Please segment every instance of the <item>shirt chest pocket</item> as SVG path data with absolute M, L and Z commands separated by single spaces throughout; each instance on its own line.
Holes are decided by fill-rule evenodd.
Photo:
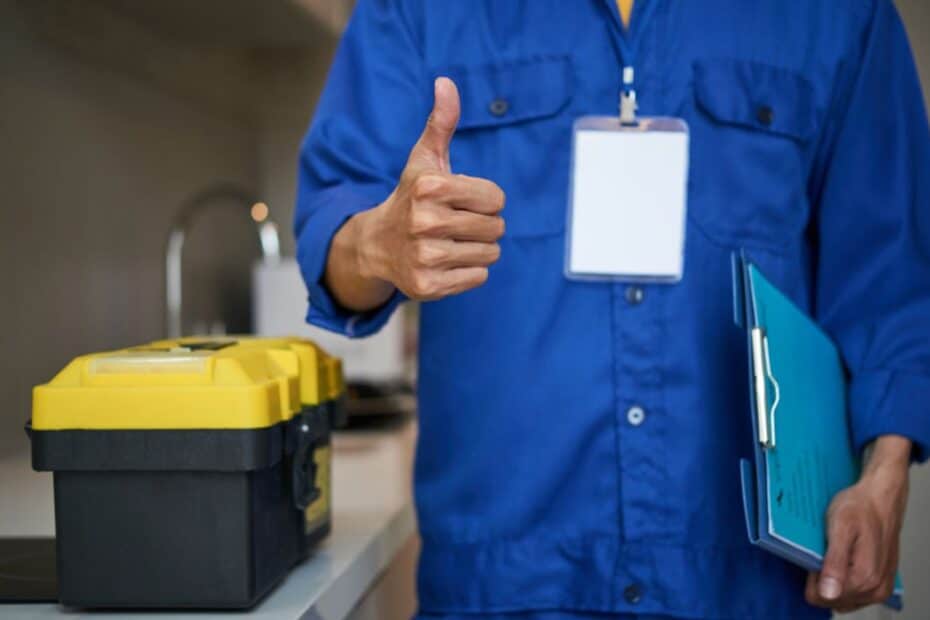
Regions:
M 460 121 L 451 148 L 451 163 L 454 172 L 487 178 L 499 184 L 508 196 L 504 214 L 508 237 L 528 237 L 555 234 L 564 230 L 572 120 L 569 112 L 574 78 L 571 60 L 569 56 L 544 56 L 471 66 L 450 66 L 435 73 L 451 77 L 459 88 L 462 108 Z
M 781 68 L 754 62 L 715 60 L 696 62 L 694 66 L 694 98 L 686 115 L 690 126 L 692 151 L 689 193 L 689 218 L 712 240 L 727 246 L 753 246 L 777 249 L 799 238 L 805 228 L 809 210 L 806 194 L 809 147 L 817 133 L 818 115 L 814 86 L 801 75 Z

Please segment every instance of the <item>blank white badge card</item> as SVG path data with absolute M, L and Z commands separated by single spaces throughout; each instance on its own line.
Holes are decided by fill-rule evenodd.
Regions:
M 573 279 L 609 279 L 675 282 L 681 279 L 683 269 L 687 195 L 689 139 L 687 125 L 678 118 L 643 118 L 634 126 L 622 126 L 616 117 L 584 117 L 576 121 L 574 130 L 568 229 L 566 255 L 566 276 Z

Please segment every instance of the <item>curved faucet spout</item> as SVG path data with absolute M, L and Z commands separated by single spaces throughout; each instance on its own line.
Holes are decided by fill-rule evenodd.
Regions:
M 204 190 L 182 205 L 177 217 L 171 228 L 166 245 L 165 264 L 166 305 L 165 310 L 166 330 L 168 338 L 179 338 L 182 334 L 182 318 L 183 300 L 182 281 L 183 251 L 186 232 L 197 215 L 205 208 L 214 204 L 227 204 L 245 212 L 258 203 L 253 194 L 247 191 L 232 185 L 220 185 Z M 255 222 L 263 260 L 274 264 L 280 260 L 280 240 L 277 226 L 266 214 L 260 218 L 252 218 Z

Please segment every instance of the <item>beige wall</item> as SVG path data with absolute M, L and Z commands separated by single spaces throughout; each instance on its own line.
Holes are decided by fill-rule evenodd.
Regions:
M 257 106 L 258 129 L 257 136 L 257 147 L 259 158 L 259 185 L 262 196 L 272 207 L 278 220 L 287 233 L 282 236 L 282 250 L 289 255 L 294 255 L 294 239 L 291 232 L 295 195 L 299 148 L 313 113 L 313 104 L 319 98 L 337 41 L 335 37 L 321 42 L 312 49 L 292 49 L 262 50 L 254 58 L 261 68 L 262 90 Z
M 212 183 L 231 182 L 262 195 L 263 186 L 273 196 L 272 207 L 281 226 L 285 252 L 292 249 L 290 226 L 296 145 L 312 109 L 323 73 L 312 59 L 321 52 L 328 58 L 334 41 L 322 41 L 268 58 L 307 73 L 287 75 L 285 69 L 266 65 L 255 49 L 228 45 L 198 48 L 119 13 L 112 2 L 61 3 L 54 0 L 0 0 L 0 187 L 2 191 L 0 241 L 0 463 L 0 524 L 20 523 L 19 534 L 46 531 L 52 518 L 35 518 L 50 498 L 48 477 L 32 474 L 24 457 L 29 448 L 22 427 L 30 412 L 30 387 L 47 380 L 71 358 L 82 353 L 132 345 L 163 336 L 163 258 L 166 236 L 180 204 Z M 185 275 L 188 322 L 220 319 L 241 330 L 248 327 L 250 266 L 258 254 L 254 231 L 244 212 L 218 207 L 196 222 L 188 236 Z M 277 77 L 275 100 L 262 98 L 266 75 Z M 285 94 L 285 77 L 302 86 Z M 301 62 L 288 63 L 288 53 Z M 258 127 L 270 125 L 264 136 Z
M 913 53 L 917 63 L 925 95 L 925 101 L 930 102 L 930 3 L 926 0 L 895 0 L 908 32 Z

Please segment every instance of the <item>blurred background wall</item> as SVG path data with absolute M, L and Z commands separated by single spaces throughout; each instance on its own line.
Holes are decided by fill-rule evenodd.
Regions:
M 0 404 L 0 520 L 23 535 L 51 530 L 50 479 L 31 472 L 22 456 L 28 449 L 22 427 L 30 409 L 30 386 L 44 381 L 79 353 L 131 345 L 164 336 L 164 244 L 179 207 L 201 190 L 219 183 L 233 183 L 267 203 L 282 232 L 282 252 L 294 254 L 290 230 L 296 174 L 296 153 L 354 0 L 0 0 L 0 214 Z M 194 225 L 188 237 L 185 278 L 188 325 L 220 321 L 232 331 L 249 324 L 249 268 L 259 253 L 253 226 L 244 210 L 218 205 Z M 914 470 L 912 498 L 904 535 L 902 570 L 906 578 L 908 609 L 899 617 L 916 620 L 930 615 L 930 467 Z M 928 97 L 930 101 L 930 1 L 898 0 Z M 885 610 L 872 609 L 857 615 L 861 619 L 891 617 Z

